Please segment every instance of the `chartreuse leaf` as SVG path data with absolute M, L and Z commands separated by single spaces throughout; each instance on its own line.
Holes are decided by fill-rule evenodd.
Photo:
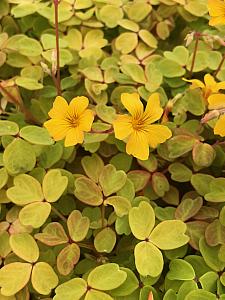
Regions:
M 213 176 L 206 174 L 199 173 L 197 174 L 192 175 L 191 179 L 191 183 L 192 185 L 198 193 L 199 194 L 202 196 L 204 196 L 208 193 L 210 192 L 210 185 L 211 181 L 215 178 Z
M 186 228 L 187 230 L 186 224 L 179 220 L 167 220 L 158 224 L 153 230 L 149 237 L 149 240 L 159 248 L 163 250 L 167 250 L 174 249 L 180 247 L 184 245 L 189 242 L 189 238 L 186 234 L 185 236 Z
M 169 266 L 170 270 L 167 274 L 168 279 L 173 280 L 191 280 L 195 278 L 195 273 L 193 267 L 187 262 L 181 259 L 175 259 L 171 261 Z
M 103 292 L 102 292 L 92 289 L 93 290 L 89 290 L 86 295 L 84 299 L 87 300 L 100 300 L 98 299 L 105 300 L 113 300 L 113 298 L 107 294 Z
M 68 242 L 68 238 L 61 224 L 56 222 L 51 222 L 53 223 L 50 223 L 44 228 L 43 233 L 39 233 L 35 234 L 35 238 L 42 242 L 43 243 L 50 246 L 53 246 L 67 243 Z
M 78 242 L 83 240 L 86 236 L 88 232 L 90 224 L 90 222 L 89 218 L 85 216 L 83 217 L 80 211 L 79 210 L 75 210 L 70 213 L 70 214 L 67 221 L 67 225 L 69 233 L 70 236 L 73 241 Z
M 126 198 L 121 196 L 111 196 L 104 201 L 104 205 L 112 205 L 117 216 L 119 217 L 123 217 L 123 216 L 128 214 L 130 209 L 131 209 L 131 205 L 130 201 Z
M 30 278 L 32 267 L 32 265 L 28 263 L 14 262 L 16 263 L 11 263 L 4 266 L 0 269 L 0 280 L 1 294 L 4 296 L 10 296 L 14 295 L 24 287 L 25 287 L 28 282 Z
M 125 172 L 121 170 L 117 171 L 115 167 L 112 165 L 109 164 L 105 166 L 104 167 L 99 177 L 99 182 L 102 188 L 103 192 L 105 196 L 108 196 L 118 191 L 125 185 L 127 177 Z
M 96 184 L 95 182 L 94 182 L 90 179 L 84 176 L 82 176 L 75 180 L 75 191 L 74 193 L 77 198 L 84 203 L 85 203 L 92 206 L 97 206 L 101 205 L 103 201 L 103 197 L 102 193 L 100 189 Z
M 133 293 L 139 286 L 139 282 L 137 278 L 133 272 L 130 269 L 126 268 L 122 268 L 120 269 L 124 271 L 127 273 L 127 277 L 123 284 L 121 285 L 117 288 L 110 291 L 110 295 L 115 297 L 116 296 L 127 296 Z
M 216 295 L 212 293 L 202 289 L 198 289 L 198 290 L 191 291 L 185 298 L 185 300 L 214 300 L 218 299 Z
M 68 179 L 65 175 L 64 177 L 59 170 L 55 170 L 53 169 L 49 171 L 48 171 L 43 180 L 42 186 L 43 188 L 43 193 L 46 201 L 47 200 L 49 202 L 54 202 L 58 200 L 61 196 L 65 190 L 68 184 Z
M 11 252 L 11 248 L 9 242 L 9 233 L 6 231 L 2 231 L 0 234 L 0 255 L 3 259 L 4 258 Z
M 34 178 L 32 176 L 25 174 L 20 174 L 14 178 L 14 186 L 8 189 L 7 192 L 7 197 L 14 203 L 21 206 L 31 203 L 35 202 L 39 202 L 43 200 L 44 199 L 40 183 Z
M 16 296 L 3 296 L 0 292 L 0 300 L 18 300 L 14 297 Z
M 84 295 L 87 290 L 87 284 L 85 280 L 81 278 L 74 278 L 58 286 L 55 290 L 56 295 L 54 296 L 53 300 L 78 300 Z
M 0 121 L 0 136 L 10 135 L 14 135 L 18 134 L 19 130 L 19 125 L 18 127 L 17 123 L 11 121 L 1 120 Z
M 18 256 L 24 260 L 28 262 L 32 263 L 36 262 L 39 256 L 39 249 L 37 244 L 33 237 L 30 234 L 26 233 L 21 233 L 17 234 L 14 234 L 10 236 L 9 242 L 13 252 Z
M 87 176 L 91 179 L 96 182 L 98 182 L 99 177 L 102 170 L 104 166 L 104 162 L 102 160 L 98 155 L 94 153 L 92 156 L 84 156 L 81 161 L 82 166 Z
M 51 211 L 51 206 L 49 203 L 45 202 L 37 202 L 29 204 L 22 208 L 19 214 L 19 219 L 21 223 L 25 226 L 31 226 L 34 228 L 40 228 L 45 222 L 49 216 Z
M 28 143 L 25 141 L 21 139 L 15 139 L 7 146 L 3 154 L 3 162 L 9 174 L 14 176 L 19 174 L 21 173 L 25 173 L 32 170 L 35 166 L 36 162 L 36 158 L 35 153 L 32 146 Z
M 134 207 L 130 210 L 129 215 L 129 223 L 133 234 L 137 239 L 144 240 L 149 237 L 150 234 L 155 224 L 155 215 L 154 211 L 152 207 L 148 202 L 142 201 L 139 205 L 138 207 Z
M 70 244 L 61 250 L 61 251 L 57 257 L 57 268 L 60 274 L 66 276 L 73 270 L 75 263 L 76 265 L 79 260 L 80 256 L 80 250 L 79 246 L 74 243 L 73 243 L 71 244 Z
M 47 130 L 47 129 L 41 127 L 30 125 L 31 126 L 26 126 L 21 129 L 20 132 L 20 137 L 21 137 L 25 140 L 33 144 L 44 145 L 50 145 L 54 144 L 54 141 L 50 136 Z
M 5 168 L 1 168 L 0 171 L 0 189 L 1 189 L 5 186 L 7 182 L 9 177 L 7 172 Z
M 135 49 L 138 44 L 138 38 L 136 33 L 130 32 L 124 32 L 117 37 L 115 42 L 115 46 L 117 50 L 121 51 L 122 54 L 127 54 L 131 52 Z
M 39 262 L 34 265 L 32 272 L 31 281 L 33 286 L 36 291 L 42 295 L 48 295 L 51 291 L 51 290 L 57 286 L 58 282 L 58 277 L 51 266 L 47 263 L 43 262 Z
M 95 236 L 94 241 L 94 245 L 97 251 L 100 252 L 110 253 L 113 249 L 116 243 L 116 233 L 109 227 L 107 227 L 103 229 Z
M 142 276 L 148 276 L 156 277 L 162 272 L 163 266 L 163 257 L 161 252 L 156 246 L 149 242 L 144 241 L 139 243 L 135 246 L 134 252 L 135 260 L 135 264 L 138 271 Z
M 87 279 L 88 285 L 92 288 L 100 290 L 107 291 L 114 289 L 118 287 L 124 283 L 127 277 L 127 273 L 125 271 L 121 270 L 120 269 L 118 265 L 114 263 L 106 263 L 108 264 L 101 265 L 92 270 L 89 274 Z

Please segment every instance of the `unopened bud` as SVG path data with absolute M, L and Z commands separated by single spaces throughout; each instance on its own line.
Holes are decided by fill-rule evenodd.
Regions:
M 220 115 L 220 111 L 218 110 L 213 110 L 211 111 L 204 116 L 201 120 L 202 125 L 203 124 L 206 123 L 211 120 L 218 117 Z
M 186 41 L 185 47 L 186 45 L 186 47 L 190 45 L 193 40 L 194 40 L 195 32 L 190 32 L 192 33 L 187 34 L 184 40 Z
M 48 73 L 46 74 L 51 75 L 51 72 L 48 66 L 48 65 L 43 62 L 40 62 L 40 64 L 44 73 Z

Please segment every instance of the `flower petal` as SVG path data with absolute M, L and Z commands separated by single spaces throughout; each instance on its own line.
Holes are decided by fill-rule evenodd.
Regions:
M 147 104 L 143 117 L 146 123 L 150 124 L 153 123 L 158 120 L 162 116 L 163 112 L 163 110 L 160 105 L 160 97 L 159 93 L 153 93 L 149 98 Z
M 143 160 L 147 160 L 149 156 L 149 146 L 147 142 L 147 138 L 145 133 L 143 132 L 138 131 L 134 131 L 130 136 L 127 143 L 126 148 L 126 152 L 131 155 L 132 155 L 137 158 Z
M 122 140 L 129 136 L 133 131 L 132 123 L 132 119 L 130 116 L 126 115 L 119 115 L 115 121 L 114 120 L 113 124 L 115 135 L 116 138 Z
M 124 106 L 135 119 L 139 118 L 143 113 L 143 105 L 140 99 L 139 94 L 135 93 L 122 93 L 121 96 L 121 101 Z
M 94 118 L 94 114 L 92 110 L 88 109 L 86 109 L 81 115 L 79 119 L 79 126 L 78 126 L 81 131 L 85 131 L 87 132 L 91 130 L 92 125 Z
M 66 100 L 62 97 L 61 96 L 57 96 L 53 104 L 53 108 L 49 111 L 48 115 L 52 118 L 61 119 L 63 119 L 66 113 L 68 108 L 68 104 Z
M 214 133 L 219 135 L 223 137 L 225 136 L 225 115 L 222 115 L 217 122 L 214 128 Z
M 217 84 L 217 83 L 214 78 L 214 77 L 209 74 L 207 74 L 204 76 L 204 80 L 206 87 L 208 87 L 214 89 L 215 89 L 215 88 Z
M 214 94 L 210 96 L 207 101 L 208 101 L 209 105 L 208 104 L 208 109 L 218 109 L 225 108 L 225 94 Z
M 212 17 L 209 22 L 209 25 L 214 26 L 220 25 L 224 25 L 225 23 L 225 16 L 219 16 L 217 17 Z
M 208 0 L 208 8 L 210 16 L 215 17 L 223 15 L 225 15 L 225 5 L 224 1 L 218 0 Z
M 65 140 L 65 147 L 67 147 L 75 145 L 79 143 L 82 143 L 84 139 L 84 136 L 83 131 L 79 130 L 79 129 L 77 126 L 76 128 L 72 128 L 67 132 Z
M 218 91 L 221 89 L 225 89 L 225 81 L 221 82 L 219 82 L 217 83 Z
M 193 84 L 189 87 L 192 89 L 200 88 L 204 88 L 205 87 L 204 83 L 197 79 L 190 80 L 183 78 L 184 81 L 192 83 Z
M 65 121 L 61 119 L 51 119 L 45 122 L 44 122 L 43 126 L 48 130 L 50 135 L 52 136 L 55 141 L 58 141 L 64 139 L 67 133 L 70 129 L 69 124 Z
M 74 98 L 73 98 L 69 104 L 68 112 L 69 116 L 73 118 L 74 117 L 79 117 L 85 110 L 88 106 L 89 102 L 88 98 L 83 96 L 79 96 Z
M 148 129 L 148 136 L 147 134 L 148 142 L 151 148 L 156 148 L 159 144 L 163 143 L 172 136 L 172 132 L 167 126 L 155 124 L 153 125 L 149 125 L 147 131 Z

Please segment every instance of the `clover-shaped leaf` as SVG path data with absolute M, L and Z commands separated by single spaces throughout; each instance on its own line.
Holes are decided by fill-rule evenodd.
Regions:
M 65 276 L 69 274 L 73 269 L 75 264 L 79 261 L 80 255 L 80 250 L 79 246 L 74 243 L 72 243 L 61 250 L 61 251 L 57 257 L 57 266 L 59 273 Z
M 76 242 L 82 241 L 86 236 L 88 232 L 90 224 L 90 221 L 88 217 L 83 217 L 79 210 L 75 210 L 73 211 L 72 211 L 68 218 L 67 223 L 68 228 L 71 239 Z
M 56 300 L 78 300 L 84 295 L 87 290 L 87 284 L 85 280 L 81 278 L 74 278 L 70 280 L 63 283 L 56 288 L 55 292 L 56 294 L 53 299 Z

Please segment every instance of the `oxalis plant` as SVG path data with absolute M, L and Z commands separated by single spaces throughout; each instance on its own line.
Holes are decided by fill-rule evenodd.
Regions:
M 225 299 L 225 167 L 225 39 L 225 0 L 99 0 L 0 0 L 0 7 L 0 232 L 0 300 L 208 300 Z

